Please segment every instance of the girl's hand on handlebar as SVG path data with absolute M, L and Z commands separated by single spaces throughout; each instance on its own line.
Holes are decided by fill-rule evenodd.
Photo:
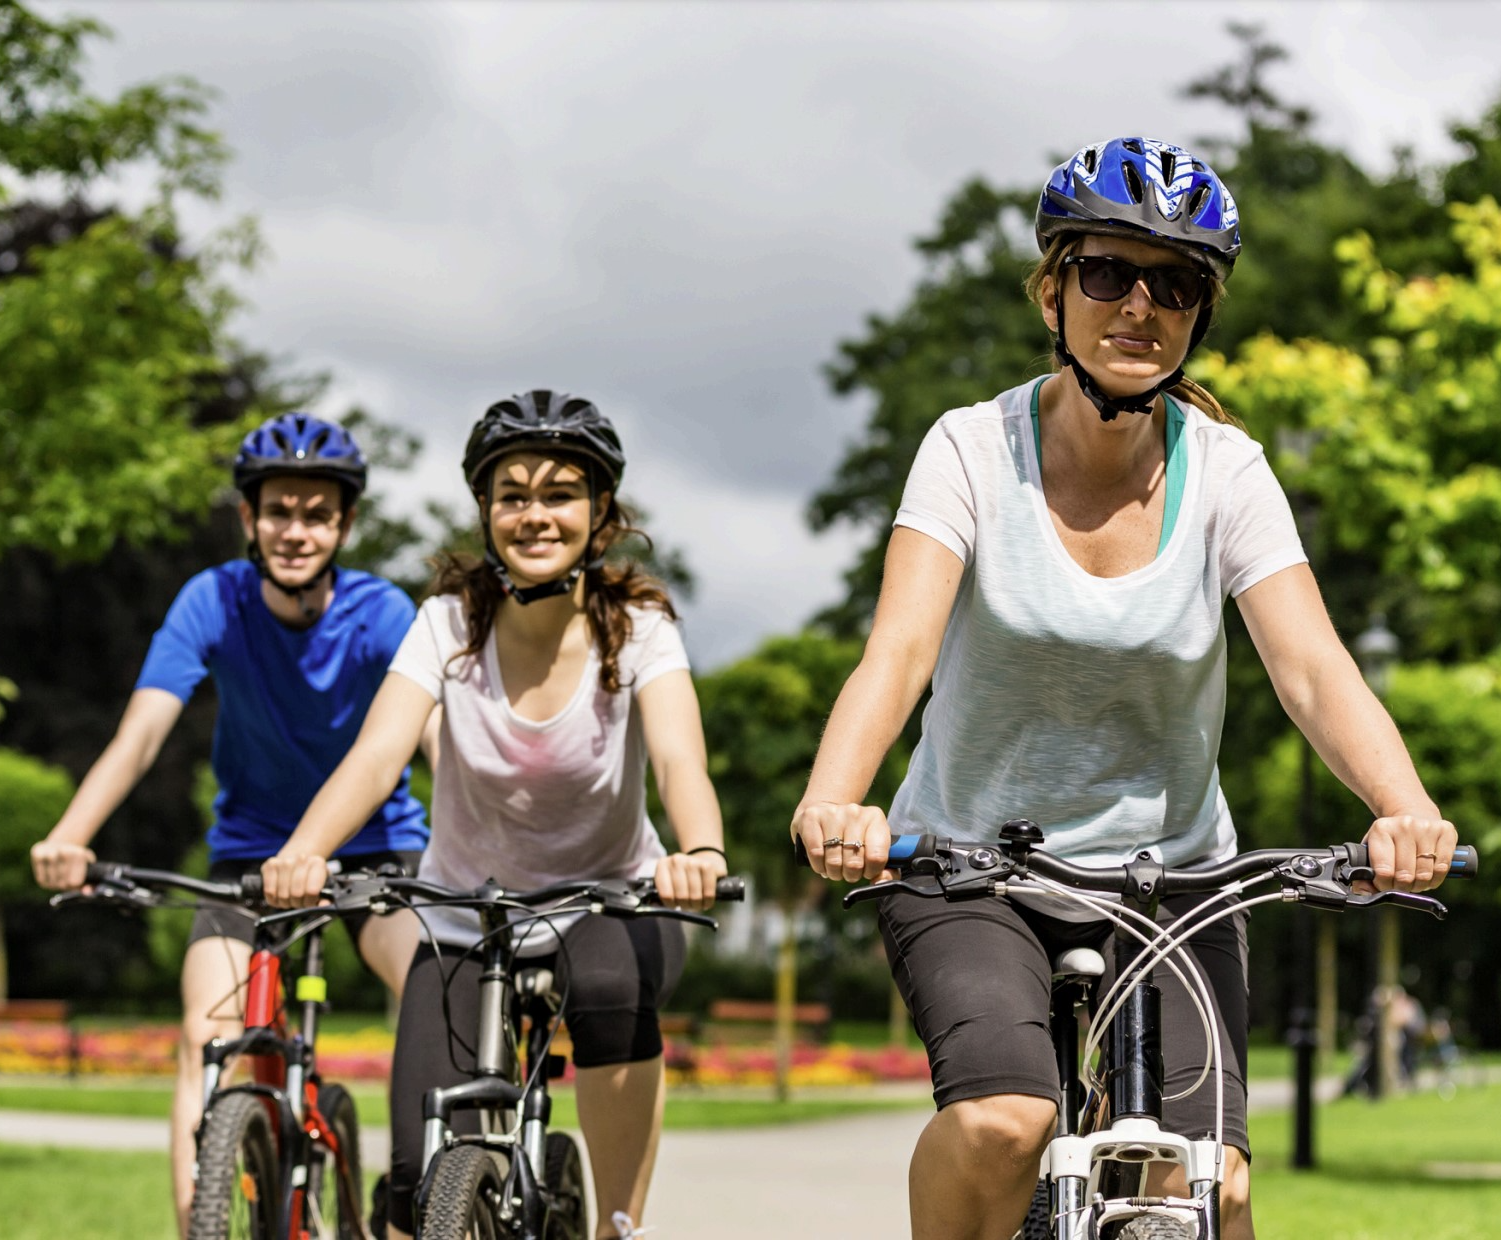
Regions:
M 813 872 L 830 879 L 851 882 L 882 877 L 889 854 L 891 834 L 884 812 L 879 807 L 827 802 L 806 802 L 798 808 L 792 823 L 793 839 L 801 838 Z
M 85 883 L 87 866 L 96 860 L 95 852 L 85 846 L 73 843 L 59 842 L 43 839 L 31 847 L 30 854 L 34 876 L 39 886 L 51 890 L 72 890 L 82 887 Z
M 661 905 L 695 911 L 705 911 L 714 905 L 717 880 L 728 873 L 725 859 L 713 851 L 689 855 L 678 851 L 657 861 L 654 880 Z
M 328 860 L 319 855 L 280 853 L 266 860 L 262 865 L 263 897 L 268 905 L 279 908 L 311 907 L 320 903 L 323 889 L 329 878 Z
M 1364 840 L 1369 852 L 1370 867 L 1376 871 L 1375 890 L 1382 891 L 1392 890 L 1422 892 L 1438 887 L 1447 875 L 1457 841 L 1456 828 L 1433 811 L 1425 814 L 1404 814 L 1381 817 L 1373 823 Z

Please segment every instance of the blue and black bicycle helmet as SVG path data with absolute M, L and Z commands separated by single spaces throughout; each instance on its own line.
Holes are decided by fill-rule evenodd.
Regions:
M 516 587 L 493 544 L 487 513 L 490 479 L 496 462 L 507 453 L 529 450 L 583 457 L 596 468 L 588 470 L 591 522 L 599 490 L 618 491 L 626 462 L 619 436 L 610 420 L 588 399 L 549 389 L 533 389 L 494 402 L 471 431 L 463 461 L 464 475 L 481 508 L 481 522 L 486 544 L 485 560 L 509 596 L 522 604 L 571 592 L 583 571 L 599 567 L 602 561 L 588 559 L 587 549 L 571 570 L 560 578 L 529 587 Z
M 1046 251 L 1050 241 L 1061 234 L 1105 234 L 1162 244 L 1207 267 L 1221 282 L 1229 276 L 1241 249 L 1238 212 L 1231 192 L 1208 165 L 1181 147 L 1148 138 L 1125 137 L 1087 146 L 1054 169 L 1040 195 L 1034 226 L 1039 249 Z M 1108 397 L 1066 347 L 1061 299 L 1058 304 L 1059 329 L 1054 351 L 1062 364 L 1072 367 L 1082 391 L 1107 422 L 1122 412 L 1151 413 L 1157 394 L 1183 380 L 1182 366 L 1149 391 L 1130 397 Z M 1187 352 L 1191 354 L 1209 328 L 1211 313 L 1207 303 L 1199 310 Z
M 365 490 L 368 472 L 367 462 L 353 437 L 340 426 L 301 412 L 291 412 L 271 419 L 245 437 L 233 463 L 233 483 L 254 509 L 258 506 L 259 486 L 272 476 L 296 475 L 330 478 L 339 484 L 345 512 Z M 300 586 L 289 586 L 275 579 L 256 541 L 252 537 L 246 553 L 263 580 L 298 602 L 309 623 L 317 617 L 306 596 L 324 576 L 334 574 L 337 546 L 316 574 Z
M 1054 170 L 1040 195 L 1035 224 L 1039 247 L 1045 249 L 1050 238 L 1065 231 L 1113 234 L 1140 240 L 1143 234 L 1209 266 L 1219 279 L 1228 278 L 1241 248 L 1237 209 L 1230 191 L 1207 164 L 1182 148 L 1152 139 L 1127 137 L 1085 147 Z
M 363 493 L 367 482 L 368 469 L 366 460 L 352 436 L 338 425 L 301 412 L 292 412 L 271 419 L 245 437 L 233 463 L 234 486 L 244 495 L 272 475 L 298 474 L 332 478 L 341 484 L 346 505 Z

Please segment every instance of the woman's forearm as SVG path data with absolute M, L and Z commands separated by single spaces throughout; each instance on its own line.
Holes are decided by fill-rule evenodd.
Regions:
M 886 755 L 901 732 L 927 682 L 926 674 L 920 679 L 900 660 L 867 647 L 866 654 L 843 688 L 830 715 L 801 805 L 817 802 L 856 803 L 863 801 Z
M 725 849 L 720 806 L 704 765 L 688 760 L 664 762 L 656 771 L 658 788 L 667 817 L 680 851 L 687 852 L 700 847 Z

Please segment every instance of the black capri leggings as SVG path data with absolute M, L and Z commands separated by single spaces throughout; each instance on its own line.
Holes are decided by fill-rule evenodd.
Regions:
M 898 893 L 881 900 L 879 919 L 894 977 L 928 1052 L 935 1102 L 940 1109 L 960 1100 L 999 1094 L 1025 1094 L 1059 1101 L 1059 1084 L 1048 1021 L 1052 959 L 1060 950 L 1086 945 L 1100 949 L 1107 963 L 1106 986 L 1115 974 L 1109 924 L 1063 922 L 1002 898 L 953 903 Z M 1245 911 L 1240 909 L 1189 939 L 1188 949 L 1211 991 L 1224 1057 L 1224 1140 L 1248 1155 L 1245 1079 L 1248 1037 L 1248 998 Z M 1162 993 L 1162 1039 L 1164 1059 L 1164 1124 L 1192 1140 L 1210 1136 L 1216 1127 L 1213 1074 L 1192 1090 L 1205 1060 L 1206 1041 L 1202 1022 L 1183 983 L 1162 963 L 1152 973 Z M 1163 900 L 1158 924 L 1170 924 L 1209 898 L 1192 894 Z
M 658 1014 L 681 977 L 686 948 L 682 925 L 663 919 L 584 916 L 563 933 L 563 949 L 548 955 L 525 958 L 526 965 L 554 969 L 577 1068 L 588 1068 L 652 1060 L 663 1053 Z M 423 1094 L 429 1089 L 463 1083 L 474 1058 L 458 1044 L 473 1047 L 478 1026 L 480 961 L 472 954 L 460 960 L 464 948 L 444 945 L 441 961 L 430 944 L 422 944 L 416 953 L 405 985 L 398 1024 L 391 1080 L 392 1151 L 389 1184 L 390 1221 L 408 1234 L 414 1233 L 414 1199 L 421 1175 Z M 457 1111 L 452 1124 L 459 1133 L 479 1132 L 476 1111 Z M 452 977 L 448 986 L 449 1012 L 457 1037 L 450 1043 L 443 1007 L 444 975 Z

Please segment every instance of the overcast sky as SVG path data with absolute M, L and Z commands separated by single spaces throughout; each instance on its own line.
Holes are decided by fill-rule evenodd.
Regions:
M 651 511 L 653 533 L 685 552 L 700 589 L 685 611 L 688 643 L 700 670 L 722 664 L 836 599 L 857 540 L 847 532 L 810 535 L 802 514 L 864 422 L 863 404 L 831 397 L 820 369 L 869 314 L 898 308 L 921 269 L 910 248 L 957 186 L 976 173 L 1004 186 L 1040 184 L 1054 162 L 1087 142 L 1131 132 L 1182 142 L 1234 130 L 1221 108 L 1180 98 L 1183 83 L 1235 57 L 1227 21 L 1257 21 L 1294 56 L 1271 75 L 1283 97 L 1315 108 L 1319 134 L 1379 168 L 1400 143 L 1430 160 L 1451 157 L 1446 124 L 1476 118 L 1501 92 L 1501 3 L 1310 2 L 862 3 L 851 0 L 542 3 L 277 0 L 84 0 L 36 6 L 49 15 L 88 13 L 115 29 L 114 42 L 94 45 L 90 82 L 101 91 L 170 73 L 189 73 L 221 92 L 213 120 L 235 151 L 221 211 L 193 213 L 198 231 L 248 212 L 258 217 L 271 257 L 249 280 L 238 335 L 297 370 L 327 370 L 335 380 L 318 411 L 332 417 L 354 403 L 420 432 L 428 447 L 417 470 L 382 485 L 413 510 L 427 497 L 463 500 L 459 460 L 467 430 L 490 402 L 516 389 L 548 385 L 591 396 L 620 426 L 629 457 L 626 491 Z

